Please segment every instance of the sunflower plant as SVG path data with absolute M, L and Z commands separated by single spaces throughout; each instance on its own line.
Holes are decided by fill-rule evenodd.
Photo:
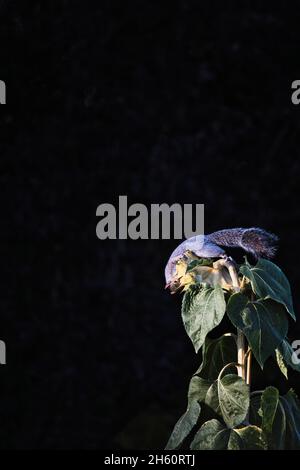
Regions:
M 173 284 L 173 291 L 184 291 L 182 303 L 182 317 L 185 329 L 193 344 L 196 353 L 201 352 L 202 360 L 201 364 L 190 380 L 187 397 L 187 408 L 176 424 L 165 449 L 176 449 L 189 446 L 191 450 L 300 449 L 300 403 L 294 391 L 290 389 L 285 395 L 280 395 L 279 390 L 272 385 L 263 390 L 251 391 L 251 376 L 252 362 L 256 360 L 262 370 L 268 358 L 273 358 L 287 380 L 288 367 L 300 371 L 300 362 L 287 337 L 290 318 L 295 321 L 290 285 L 282 270 L 273 262 L 260 258 L 256 264 L 251 266 L 246 257 L 243 265 L 237 265 L 231 258 L 215 260 L 198 258 L 187 252 L 185 257 L 178 262 L 176 268 L 176 280 Z M 226 314 L 233 325 L 235 333 L 227 333 L 216 339 L 211 339 L 206 335 L 219 325 Z

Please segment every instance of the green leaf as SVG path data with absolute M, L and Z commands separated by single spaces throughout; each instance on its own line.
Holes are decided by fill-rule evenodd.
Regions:
M 245 427 L 237 429 L 232 430 L 230 436 L 228 444 L 228 450 L 267 450 L 267 445 L 263 431 L 257 426 L 250 425 Z
M 220 406 L 218 390 L 218 383 L 216 379 L 211 385 L 207 391 L 207 393 L 205 399 L 205 404 L 212 410 L 221 418 L 222 418 L 222 414 Z
M 275 352 L 276 354 L 276 360 L 279 367 L 282 373 L 285 377 L 287 380 L 288 378 L 288 371 L 284 357 L 280 349 L 278 347 Z
M 284 307 L 280 304 L 269 299 L 250 302 L 247 297 L 237 292 L 230 297 L 227 307 L 227 313 L 232 323 L 244 333 L 249 343 L 254 355 L 258 362 L 262 368 L 267 358 L 273 354 L 275 350 L 282 341 L 286 335 L 288 330 L 288 322 Z
M 232 428 L 240 424 L 245 419 L 249 409 L 250 402 L 249 387 L 242 378 L 233 374 L 229 374 L 218 380 L 218 395 L 220 408 L 224 420 L 228 427 Z
M 300 372 L 300 362 L 297 363 L 296 360 L 299 359 L 296 355 L 294 350 L 287 340 L 288 339 L 284 339 L 281 344 L 277 347 L 276 352 L 276 357 L 278 365 L 280 369 L 287 379 L 287 367 L 289 367 L 299 372 Z
M 286 415 L 280 399 L 279 400 L 277 408 L 273 422 L 272 431 L 272 435 L 268 436 L 269 448 L 272 450 L 285 450 L 286 432 Z
M 185 293 L 183 298 L 182 309 L 182 316 L 185 328 L 188 335 L 192 341 L 196 352 L 198 352 L 205 340 L 207 333 L 216 327 L 221 321 L 225 313 L 226 307 L 223 290 L 220 286 L 210 287 L 202 287 L 199 291 L 199 287 L 194 286 Z
M 299 401 L 295 393 L 291 390 L 284 396 L 279 397 L 278 389 L 269 386 L 262 394 L 260 402 L 260 412 L 262 416 L 261 425 L 251 425 L 239 428 L 235 426 L 231 430 L 227 428 L 217 420 L 212 420 L 205 423 L 196 434 L 191 445 L 192 450 L 201 449 L 214 449 L 247 450 L 258 449 L 262 450 L 267 448 L 280 450 L 285 449 L 300 450 L 300 406 Z M 251 402 L 255 398 L 255 412 L 258 416 L 257 410 L 258 406 L 257 396 L 251 398 Z M 230 375 L 224 377 L 222 386 L 224 386 L 224 379 L 228 380 L 232 377 Z
M 299 401 L 292 389 L 285 396 L 279 396 L 278 390 L 273 387 L 269 387 L 262 393 L 261 400 L 261 407 L 260 411 L 262 416 L 262 428 L 267 438 L 269 449 L 280 450 L 288 449 L 295 450 L 300 450 L 300 408 Z
M 201 410 L 200 401 L 204 401 L 207 391 L 211 384 L 211 383 L 199 377 L 193 376 L 190 382 L 188 393 L 188 406 L 186 411 L 181 417 L 175 425 L 166 447 L 167 450 L 174 449 L 178 448 L 183 442 L 192 430 L 196 424 L 199 418 Z
M 226 450 L 224 449 L 232 450 L 263 450 L 267 449 L 267 446 L 263 432 L 259 427 L 252 425 L 237 429 L 228 429 L 217 420 L 213 419 L 204 423 L 196 434 L 191 444 L 191 450 Z
M 250 397 L 249 420 L 251 424 L 261 427 L 262 418 L 261 417 L 259 413 L 260 411 L 261 399 L 260 395 L 256 394 L 251 396 Z
M 193 376 L 190 382 L 188 394 L 188 402 L 194 401 L 196 400 L 200 402 L 205 400 L 205 399 L 207 392 L 211 385 L 211 381 L 202 378 L 198 376 Z
M 225 335 L 213 340 L 207 337 L 203 346 L 202 351 L 203 358 L 202 363 L 199 368 L 195 374 L 212 381 L 216 379 L 222 369 L 225 365 L 236 361 L 236 341 L 234 336 L 230 335 Z M 235 368 L 233 365 L 233 371 Z
M 211 267 L 213 264 L 213 260 L 211 259 L 202 258 L 200 259 L 195 259 L 190 262 L 187 267 L 186 272 L 187 273 L 193 270 L 197 267 L 202 266 L 207 266 Z
M 248 412 L 250 403 L 249 392 L 249 387 L 242 378 L 239 377 L 235 374 L 229 374 L 212 382 L 205 392 L 203 387 L 202 390 L 205 394 L 204 400 L 202 395 L 201 400 L 215 413 L 224 420 L 228 427 L 232 428 L 240 424 L 245 418 Z M 206 385 L 209 383 L 207 380 Z
M 230 434 L 230 430 L 225 428 L 218 420 L 214 419 L 203 424 L 200 429 L 196 434 L 191 444 L 190 448 L 193 450 L 222 450 L 227 448 L 228 441 Z
M 250 280 L 253 291 L 258 298 L 269 298 L 284 305 L 287 310 L 294 320 L 296 319 L 293 307 L 292 296 L 289 281 L 279 267 L 270 261 L 260 258 L 256 265 L 257 266 L 252 266 L 247 262 L 240 267 L 240 272 Z
M 286 417 L 286 442 L 285 449 L 292 450 L 300 450 L 300 408 L 299 401 L 293 390 L 289 390 L 287 394 L 279 398 L 284 409 Z
M 187 410 L 176 423 L 168 442 L 166 446 L 166 450 L 177 449 L 182 443 L 189 434 L 193 428 L 196 424 L 200 415 L 201 407 L 197 401 L 192 401 L 188 406 Z
M 262 430 L 268 435 L 272 434 L 273 423 L 277 409 L 279 401 L 279 391 L 274 387 L 270 387 L 272 386 L 266 388 L 262 394 L 261 399 L 262 424 Z

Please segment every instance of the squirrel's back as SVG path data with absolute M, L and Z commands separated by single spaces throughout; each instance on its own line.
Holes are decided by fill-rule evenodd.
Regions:
M 201 235 L 189 238 L 183 242 L 174 250 L 169 259 L 165 269 L 165 275 L 167 284 L 171 281 L 176 271 L 176 262 L 183 256 L 185 252 L 190 251 L 200 258 L 214 258 L 226 256 L 225 252 L 222 247 L 239 247 L 252 254 L 256 259 L 261 257 L 266 258 L 272 258 L 276 252 L 276 247 L 278 240 L 277 236 L 260 228 L 234 228 L 232 229 L 224 229 L 205 236 Z

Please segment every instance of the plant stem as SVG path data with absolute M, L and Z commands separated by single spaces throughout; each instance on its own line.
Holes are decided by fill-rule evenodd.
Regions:
M 244 364 L 245 352 L 245 342 L 244 335 L 241 330 L 237 329 L 237 347 L 238 365 L 239 363 L 238 370 L 238 376 L 239 376 L 245 380 L 245 368 Z
M 246 382 L 250 387 L 251 383 L 251 374 L 252 356 L 252 349 L 251 351 L 249 344 L 248 347 L 247 355 L 246 374 Z M 255 301 L 255 297 L 253 292 L 251 292 L 251 301 L 253 302 Z
M 250 387 L 251 383 L 251 369 L 252 351 L 250 350 L 247 358 L 246 375 L 246 382 Z
M 237 369 L 238 375 L 245 380 L 246 378 L 246 374 L 244 362 L 245 358 L 245 339 L 244 335 L 241 330 L 237 329 L 237 347 L 238 365 Z M 232 281 L 232 285 L 236 293 L 240 291 L 240 285 L 238 275 L 234 264 L 231 260 L 227 259 L 223 259 L 218 261 L 221 265 L 226 266 L 229 272 Z

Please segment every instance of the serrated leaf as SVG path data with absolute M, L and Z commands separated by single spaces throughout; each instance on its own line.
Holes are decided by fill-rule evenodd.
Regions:
M 190 448 L 193 450 L 226 450 L 224 449 L 233 450 L 267 450 L 267 445 L 263 432 L 259 427 L 251 425 L 237 429 L 228 429 L 217 420 L 213 419 L 204 423 L 196 434 Z
M 266 388 L 262 394 L 261 399 L 262 424 L 262 429 L 267 435 L 271 435 L 272 433 L 273 424 L 278 405 L 279 401 L 279 392 L 275 387 L 271 387 L 271 386 Z
M 282 353 L 278 347 L 275 352 L 276 354 L 276 360 L 279 367 L 282 373 L 285 377 L 287 380 L 288 378 L 288 370 Z
M 193 376 L 190 382 L 188 393 L 188 406 L 186 411 L 180 418 L 175 425 L 166 447 L 167 450 L 179 448 L 178 447 L 182 444 L 198 421 L 200 415 L 201 409 L 199 402 L 204 400 L 208 389 L 210 387 L 211 383 L 199 377 Z
M 211 385 L 211 381 L 202 378 L 198 376 L 193 376 L 190 382 L 188 394 L 188 402 L 194 401 L 196 400 L 200 402 L 205 400 L 205 399 L 207 392 Z
M 296 371 L 300 372 L 300 363 L 295 362 L 294 355 L 295 357 L 295 352 L 292 347 L 289 343 L 287 339 L 284 339 L 281 344 L 277 347 L 276 352 L 276 357 L 278 365 L 280 369 L 287 379 L 287 367 L 289 367 L 295 370 Z
M 272 450 L 285 450 L 286 434 L 286 415 L 280 399 L 280 397 L 274 418 L 272 428 L 272 433 L 268 436 L 269 448 Z
M 267 450 L 267 445 L 263 431 L 257 426 L 250 425 L 245 427 L 237 429 L 232 430 L 230 436 L 228 444 L 228 450 Z
M 280 397 L 280 401 L 283 407 L 286 417 L 286 440 L 285 449 L 290 450 L 300 450 L 300 410 L 299 401 L 297 397 L 291 389 L 286 395 Z
M 248 412 L 250 403 L 249 394 L 249 387 L 242 378 L 239 377 L 235 374 L 229 374 L 212 382 L 209 388 L 207 389 L 204 401 L 207 406 L 217 415 L 224 420 L 228 427 L 232 428 L 240 424 L 245 418 Z
M 296 450 L 300 450 L 300 408 L 299 401 L 292 389 L 285 396 L 279 396 L 278 390 L 273 387 L 268 387 L 263 393 L 261 397 L 262 428 L 268 440 L 268 445 L 269 449 L 278 450 L 283 450 L 287 449 Z
M 217 380 L 213 382 L 212 382 L 210 387 L 208 389 L 205 398 L 205 404 L 212 410 L 221 418 L 222 418 L 222 413 L 220 407 L 218 389 L 218 385 Z
M 262 368 L 267 358 L 273 354 L 278 345 L 282 342 L 288 331 L 288 321 L 284 307 L 270 299 L 254 301 L 254 302 L 249 301 L 247 297 L 242 294 L 238 293 L 232 295 L 229 300 L 227 307 L 227 312 L 230 319 L 233 324 L 244 333 L 249 343 L 254 355 L 258 362 Z
M 261 427 L 262 418 L 261 417 L 259 413 L 260 411 L 261 399 L 260 395 L 256 394 L 251 396 L 250 397 L 249 420 L 251 424 L 252 424 L 256 426 Z
M 166 446 L 166 450 L 177 449 L 182 443 L 186 438 L 192 430 L 196 424 L 200 415 L 201 407 L 197 401 L 192 401 L 188 406 L 187 410 L 176 423 L 168 442 Z
M 233 374 L 229 374 L 217 380 L 218 386 L 218 394 L 220 410 L 221 410 L 223 418 L 228 427 L 232 428 L 239 425 L 246 417 L 249 409 L 250 402 L 249 387 L 242 378 Z
M 185 328 L 188 335 L 192 341 L 196 352 L 198 352 L 205 340 L 207 334 L 219 324 L 223 318 L 226 309 L 226 305 L 223 291 L 220 286 L 199 288 L 192 286 L 185 294 L 183 298 L 182 309 L 182 316 Z
M 214 419 L 203 424 L 200 429 L 196 434 L 191 444 L 190 448 L 193 450 L 222 450 L 227 448 L 228 441 L 230 434 L 230 430 L 225 428 L 218 420 Z
M 234 337 L 229 335 L 224 335 L 216 339 L 211 339 L 207 337 L 203 346 L 202 351 L 203 356 L 202 363 L 199 368 L 195 374 L 199 376 L 212 381 L 216 379 L 222 369 L 225 365 L 236 361 L 236 341 Z
M 190 262 L 189 263 L 186 269 L 186 273 L 187 273 L 193 270 L 197 267 L 202 266 L 207 266 L 211 267 L 213 264 L 213 260 L 211 259 L 202 258 L 200 259 L 195 259 Z
M 293 306 L 291 290 L 289 282 L 285 275 L 278 266 L 270 261 L 260 258 L 256 265 L 257 266 L 252 266 L 247 262 L 240 267 L 240 272 L 250 280 L 253 291 L 258 298 L 269 298 L 284 305 L 287 310 L 293 319 L 296 320 Z

